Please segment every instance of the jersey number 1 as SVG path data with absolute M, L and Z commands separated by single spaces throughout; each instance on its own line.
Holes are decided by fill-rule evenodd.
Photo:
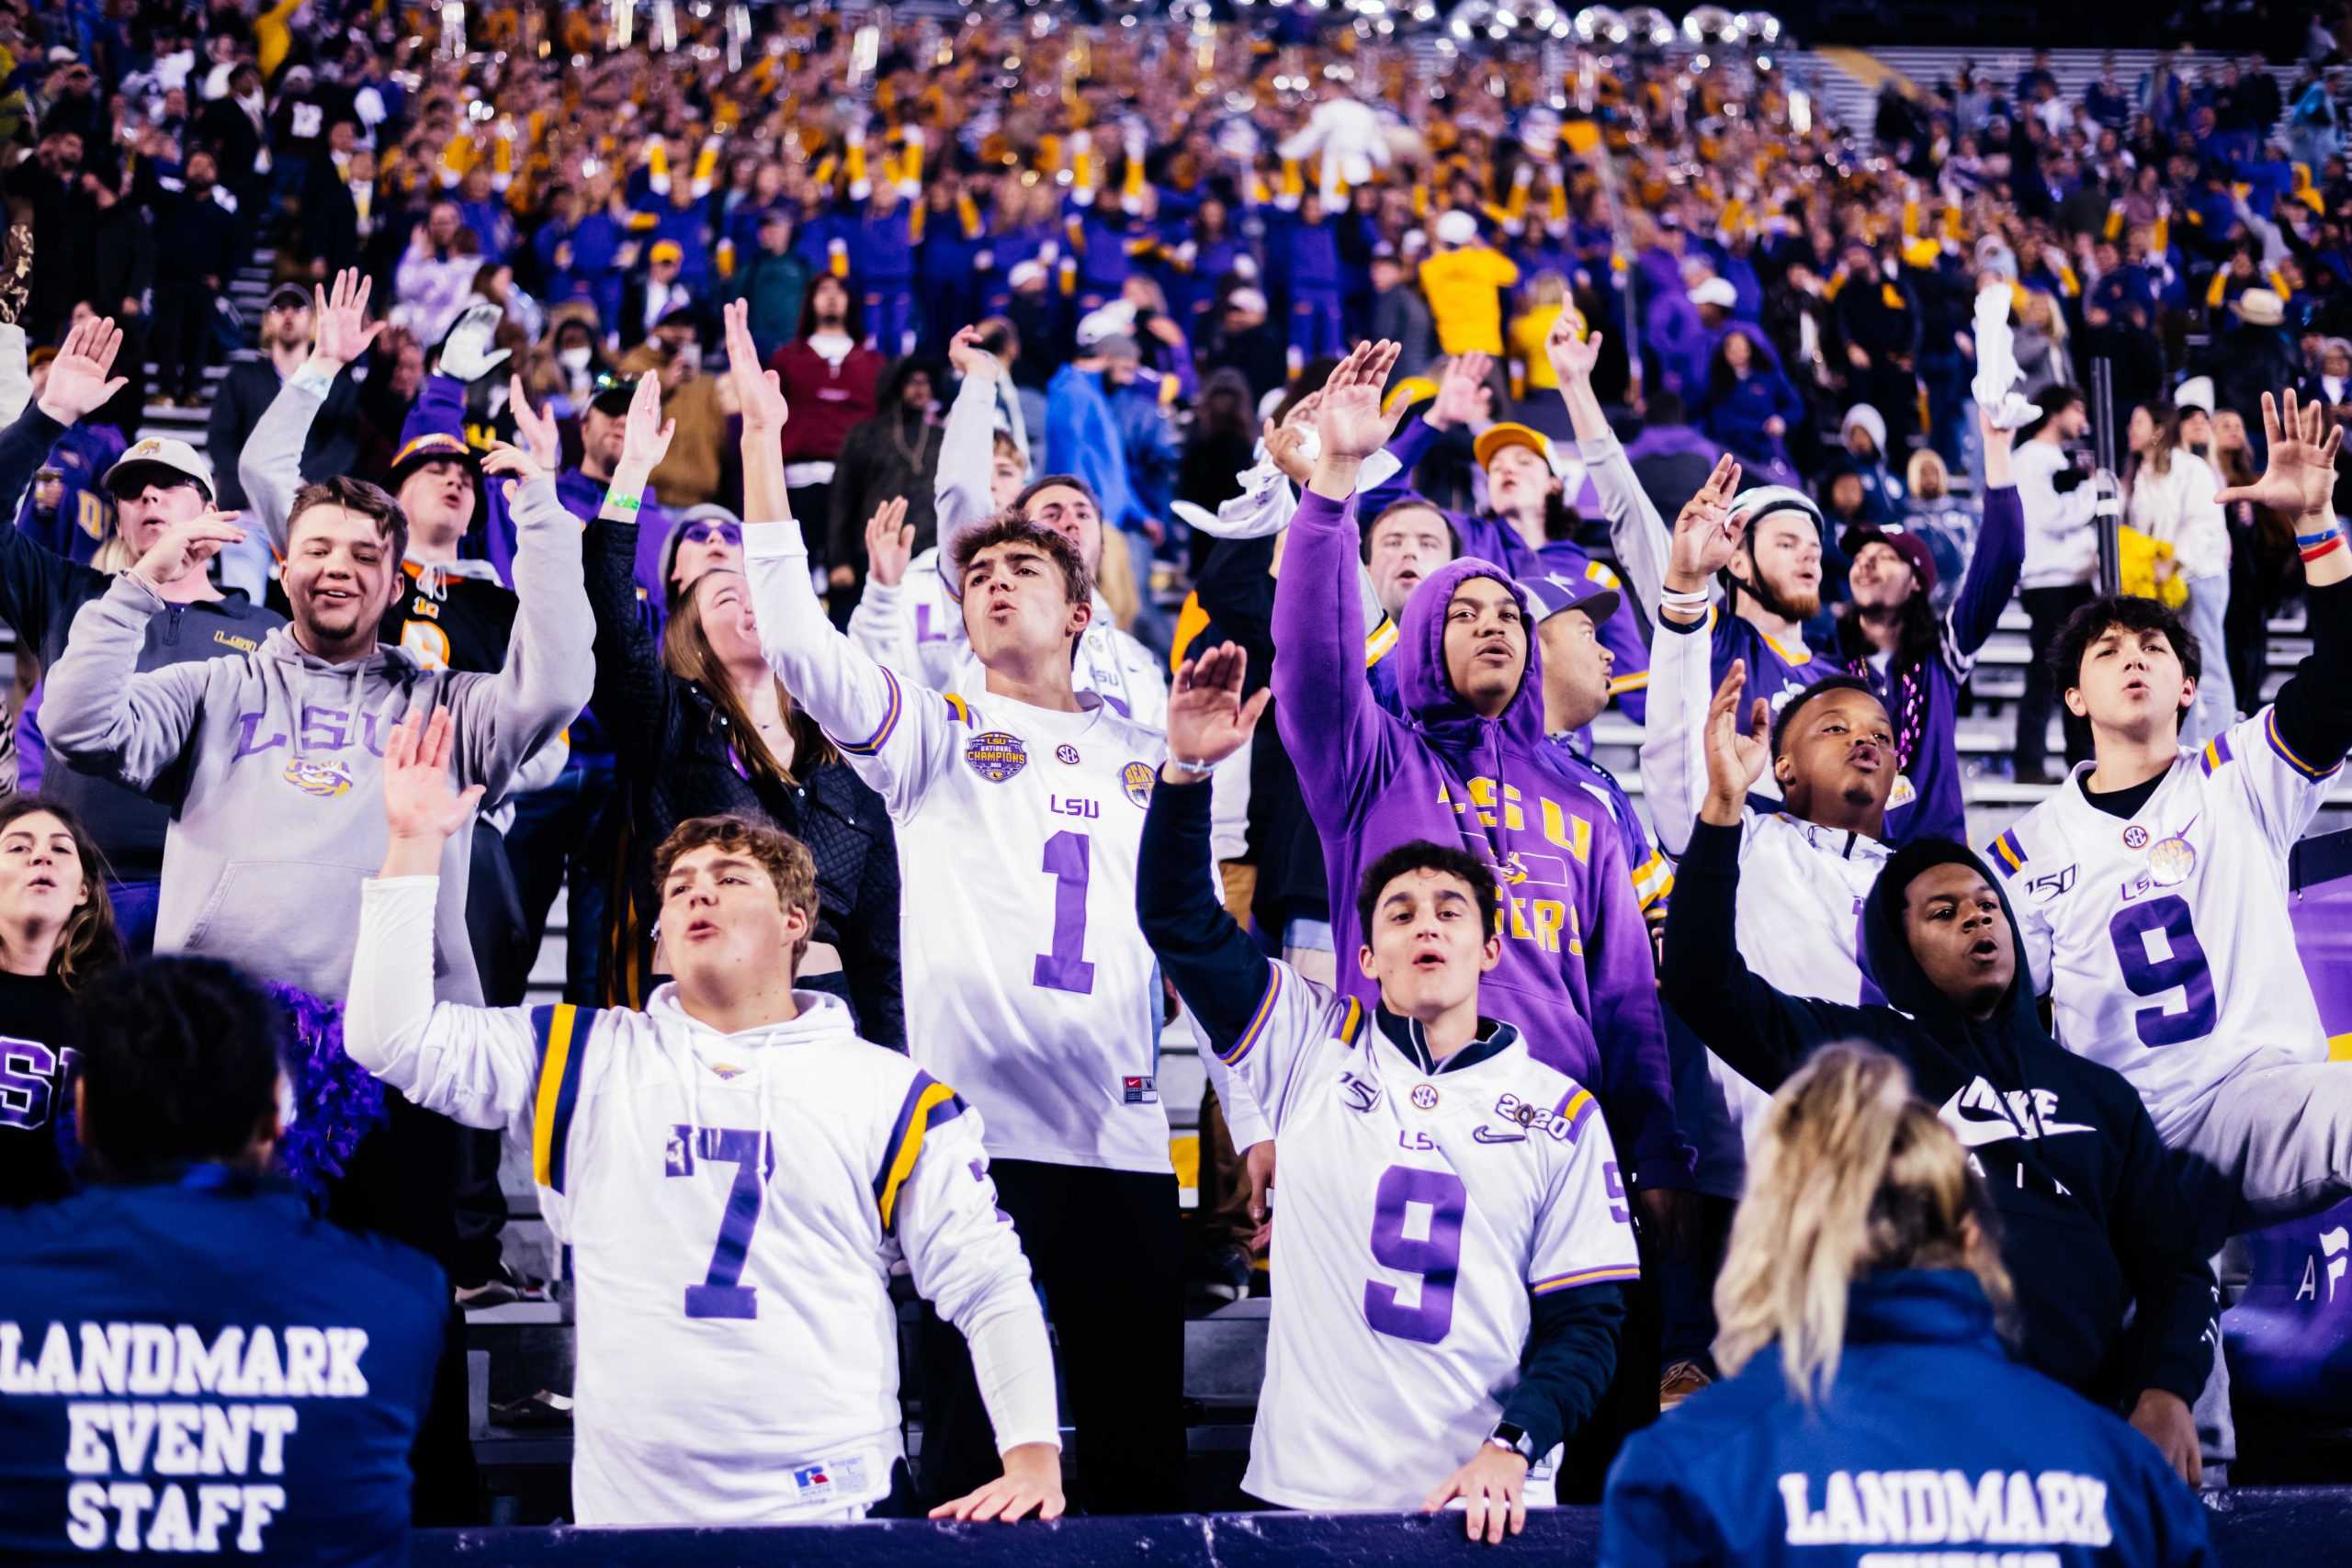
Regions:
M 1054 921 L 1049 952 L 1035 958 L 1032 981 L 1035 986 L 1081 995 L 1091 995 L 1095 967 L 1084 958 L 1088 888 L 1091 875 L 1091 841 L 1086 834 L 1067 830 L 1055 833 L 1044 845 L 1043 871 L 1055 879 Z
M 1369 1326 L 1385 1336 L 1427 1344 L 1442 1342 L 1450 1329 L 1463 1223 L 1466 1213 L 1466 1189 L 1453 1172 L 1393 1165 L 1381 1176 L 1370 1243 L 1374 1259 L 1384 1268 L 1421 1276 L 1417 1305 L 1403 1305 L 1397 1287 L 1379 1280 L 1366 1282 L 1363 1305 Z M 1408 1235 L 1408 1204 L 1426 1209 L 1426 1228 L 1419 1236 Z
M 706 1281 L 684 1287 L 684 1314 L 693 1319 L 753 1319 L 757 1317 L 756 1289 L 739 1283 L 763 1203 L 765 1177 L 773 1165 L 772 1147 L 766 1159 L 760 1158 L 761 1136 L 757 1130 L 673 1125 L 665 1156 L 665 1177 L 694 1177 L 697 1159 L 737 1166 Z

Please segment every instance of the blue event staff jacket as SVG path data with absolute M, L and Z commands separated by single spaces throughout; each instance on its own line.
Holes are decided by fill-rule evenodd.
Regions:
M 386 1565 L 408 1561 L 411 1456 L 442 1345 L 449 1295 L 440 1269 L 422 1255 L 384 1238 L 355 1235 L 312 1216 L 292 1186 L 203 1164 L 175 1182 L 95 1186 L 57 1202 L 0 1212 L 0 1562 L 59 1562 L 207 1554 L 249 1562 Z
M 1777 1344 L 1765 1347 L 1735 1376 L 1702 1392 L 1629 1440 L 1612 1468 L 1604 1496 L 1603 1568 L 1713 1564 L 1894 1568 L 2199 1568 L 2212 1562 L 2201 1503 L 2150 1441 L 2115 1416 L 2007 1358 L 1996 1334 L 1991 1308 L 1973 1275 L 1945 1269 L 1885 1271 L 1851 1286 L 1842 1358 L 1828 1394 L 1810 1408 L 1789 1386 Z

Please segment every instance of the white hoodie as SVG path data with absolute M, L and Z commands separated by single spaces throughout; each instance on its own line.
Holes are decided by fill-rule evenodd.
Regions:
M 858 1039 L 844 1004 L 824 994 L 795 990 L 796 1019 L 726 1035 L 686 1014 L 673 984 L 658 988 L 646 1010 L 481 1009 L 429 1000 L 426 953 L 436 878 L 407 877 L 367 884 L 344 1031 L 350 1056 L 417 1103 L 470 1126 L 528 1130 L 543 1214 L 571 1252 L 578 1307 L 573 1506 L 581 1525 L 748 1525 L 851 1516 L 885 1495 L 900 1455 L 898 1342 L 888 1279 L 902 1258 L 920 1291 L 966 1334 L 1000 1447 L 1058 1440 L 1051 1354 L 1027 1262 L 987 1176 L 979 1114 L 904 1056 Z
M 2174 449 L 2166 470 L 2161 473 L 2144 463 L 2133 478 L 2127 515 L 2132 527 L 2173 546 L 2183 576 L 2191 581 L 2222 576 L 2229 570 L 2230 543 L 2224 511 L 2215 499 L 2220 486 L 2208 461 L 2185 446 Z
M 2026 525 L 2026 555 L 2020 577 L 2021 589 L 2061 587 L 2091 581 L 2097 571 L 2097 531 L 2092 525 L 2097 502 L 2092 485 L 2086 482 L 2062 495 L 2054 487 L 2054 475 L 2073 465 L 2061 446 L 2034 439 L 2017 443 L 2012 465 Z

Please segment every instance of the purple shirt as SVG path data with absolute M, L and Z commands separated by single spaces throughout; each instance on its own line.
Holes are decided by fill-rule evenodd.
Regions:
M 1910 732 L 1912 741 L 1898 761 L 1916 790 L 1916 799 L 1887 813 L 1885 841 L 1897 847 L 1922 837 L 1968 843 L 1961 763 L 1957 745 L 1956 704 L 1979 650 L 1991 636 L 2016 587 L 2024 559 L 2023 510 L 2014 485 L 1986 490 L 1983 524 L 1961 587 L 1943 618 L 1938 656 L 1914 670 L 1859 668 L 1887 708 L 1898 739 Z
M 1348 509 L 1309 491 L 1295 514 L 1273 609 L 1275 715 L 1325 851 L 1335 952 L 1352 956 L 1363 941 L 1354 912 L 1361 876 L 1383 852 L 1417 839 L 1460 845 L 1494 869 L 1500 895 L 1501 961 L 1481 984 L 1481 1011 L 1520 1025 L 1535 1056 L 1590 1087 L 1648 1186 L 1687 1181 L 1691 1158 L 1675 1129 L 1670 1074 L 1651 953 L 1619 829 L 1601 803 L 1569 782 L 1552 757 L 1542 722 L 1540 647 L 1531 639 L 1521 686 L 1498 719 L 1480 718 L 1451 690 L 1442 652 L 1445 608 L 1461 582 L 1476 576 L 1510 582 L 1502 570 L 1476 558 L 1453 561 L 1418 590 L 1405 606 L 1395 660 L 1404 717 L 1383 712 L 1363 675 L 1363 622 L 1358 586 L 1359 532 Z M 1341 993 L 1374 1006 L 1378 988 L 1350 961 L 1339 964 Z

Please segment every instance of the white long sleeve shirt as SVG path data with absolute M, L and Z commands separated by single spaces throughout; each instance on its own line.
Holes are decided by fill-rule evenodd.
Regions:
M 483 1009 L 432 1001 L 434 876 L 372 881 L 366 888 L 344 1028 L 350 1056 L 421 1106 L 473 1127 L 528 1129 L 544 1215 L 571 1250 L 579 1293 L 573 1507 L 582 1525 L 757 1524 L 838 1517 L 886 1495 L 900 1448 L 896 1319 L 888 1281 L 902 1258 L 921 1292 L 967 1336 L 1000 1448 L 1058 1440 L 1051 1355 L 1025 1257 L 988 1179 L 979 1114 L 906 1057 L 857 1039 L 842 1003 L 817 992 L 795 992 L 797 1018 L 728 1035 L 695 1021 L 664 985 L 645 1010 Z
M 2226 574 L 2230 561 L 2230 543 L 2223 507 L 2214 499 L 2220 487 L 2210 464 L 2184 446 L 2172 452 L 2167 469 L 2161 474 L 2146 464 L 2134 475 L 2126 516 L 2132 528 L 2172 545 L 2183 575 L 2191 581 Z
M 2092 524 L 2097 502 L 2091 484 L 2085 483 L 2062 495 L 2053 485 L 2055 475 L 2073 465 L 2063 448 L 2048 441 L 2030 440 L 2017 444 L 2013 457 L 2013 469 L 2026 525 L 2026 554 L 2019 584 L 2024 589 L 2069 586 L 2092 581 L 2097 570 L 2097 533 Z

